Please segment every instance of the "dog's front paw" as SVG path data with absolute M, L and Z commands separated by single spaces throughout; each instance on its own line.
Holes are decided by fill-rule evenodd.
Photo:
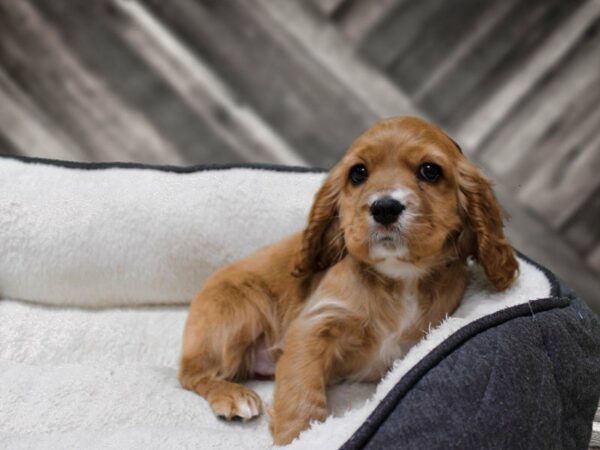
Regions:
M 286 429 L 278 430 L 272 429 L 273 443 L 277 446 L 283 446 L 289 444 L 299 435 L 302 430 L 298 430 Z
M 304 415 L 301 417 L 288 418 L 283 413 L 277 414 L 272 407 L 269 411 L 270 421 L 269 426 L 273 439 L 274 445 L 286 445 L 292 442 L 303 431 L 309 428 L 311 421 L 324 421 L 327 415 L 327 410 L 317 411 L 313 411 L 311 415 Z
M 208 396 L 208 400 L 212 410 L 217 417 L 226 420 L 239 420 L 246 421 L 254 418 L 258 416 L 262 413 L 263 407 L 261 399 L 254 391 L 241 385 L 233 383 L 227 383 L 227 384 L 212 392 Z

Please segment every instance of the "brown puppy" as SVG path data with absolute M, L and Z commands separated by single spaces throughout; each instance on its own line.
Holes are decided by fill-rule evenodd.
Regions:
M 270 413 L 270 426 L 276 445 L 289 443 L 314 420 L 324 420 L 327 415 L 325 387 L 340 380 L 378 380 L 406 350 L 459 305 L 466 285 L 466 260 L 471 255 L 482 265 L 489 280 L 499 291 L 508 288 L 516 277 L 518 264 L 503 232 L 502 216 L 489 182 L 463 155 L 454 142 L 441 130 L 419 119 L 407 117 L 381 121 L 361 135 L 330 173 L 315 198 L 305 230 L 213 274 L 192 304 L 185 330 L 179 378 L 183 386 L 205 397 L 216 415 L 229 419 L 249 419 L 260 414 L 263 408 L 259 395 L 235 381 L 258 375 L 275 375 L 275 397 Z

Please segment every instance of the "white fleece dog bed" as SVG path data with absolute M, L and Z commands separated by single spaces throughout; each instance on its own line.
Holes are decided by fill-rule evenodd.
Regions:
M 265 416 L 247 423 L 226 423 L 214 417 L 204 399 L 180 387 L 176 375 L 183 327 L 188 304 L 211 271 L 302 228 L 314 194 L 325 176 L 322 172 L 277 168 L 143 168 L 125 165 L 94 165 L 0 158 L 0 371 L 0 448 L 117 448 L 121 449 L 174 448 L 270 448 L 271 441 Z M 379 384 L 343 384 L 330 389 L 329 398 L 333 416 L 303 433 L 290 447 L 300 449 L 336 448 L 346 442 L 392 388 L 416 364 L 454 332 L 477 319 L 512 306 L 553 295 L 551 283 L 542 270 L 520 258 L 521 275 L 514 287 L 502 294 L 492 291 L 478 266 L 472 266 L 472 279 L 461 307 L 400 360 Z M 272 397 L 273 382 L 248 382 L 268 404 Z

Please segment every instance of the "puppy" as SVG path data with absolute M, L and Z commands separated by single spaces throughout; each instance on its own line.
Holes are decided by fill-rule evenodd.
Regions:
M 376 124 L 357 139 L 339 163 L 331 170 L 314 200 L 305 230 L 224 268 L 212 275 L 191 306 L 185 329 L 179 378 L 183 387 L 204 396 L 217 416 L 227 419 L 249 420 L 264 411 L 261 400 L 256 393 L 236 382 L 250 377 L 275 375 L 275 392 L 270 414 L 270 428 L 276 445 L 288 444 L 314 420 L 322 421 L 327 417 L 326 386 L 341 380 L 377 381 L 427 330 L 454 312 L 461 300 L 467 280 L 466 258 L 473 257 L 482 266 L 491 284 L 500 291 L 509 287 L 517 275 L 518 263 L 503 233 L 502 215 L 488 180 L 463 155 L 458 146 L 440 129 L 417 118 L 392 118 Z

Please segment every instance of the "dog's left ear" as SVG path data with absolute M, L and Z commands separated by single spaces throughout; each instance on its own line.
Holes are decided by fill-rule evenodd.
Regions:
M 504 236 L 503 227 L 503 213 L 493 192 L 491 182 L 481 174 L 478 169 L 464 158 L 461 158 L 458 165 L 459 205 L 463 218 L 474 237 L 469 253 L 481 264 L 488 278 L 497 290 L 505 290 L 513 283 L 518 274 L 518 264 L 512 248 Z
M 326 269 L 341 259 L 345 253 L 345 243 L 342 231 L 340 227 L 339 210 L 339 200 L 345 179 L 342 165 L 338 164 L 330 172 L 324 183 L 317 193 L 308 218 L 308 223 L 303 232 L 301 246 L 295 257 L 293 276 L 303 277 Z

